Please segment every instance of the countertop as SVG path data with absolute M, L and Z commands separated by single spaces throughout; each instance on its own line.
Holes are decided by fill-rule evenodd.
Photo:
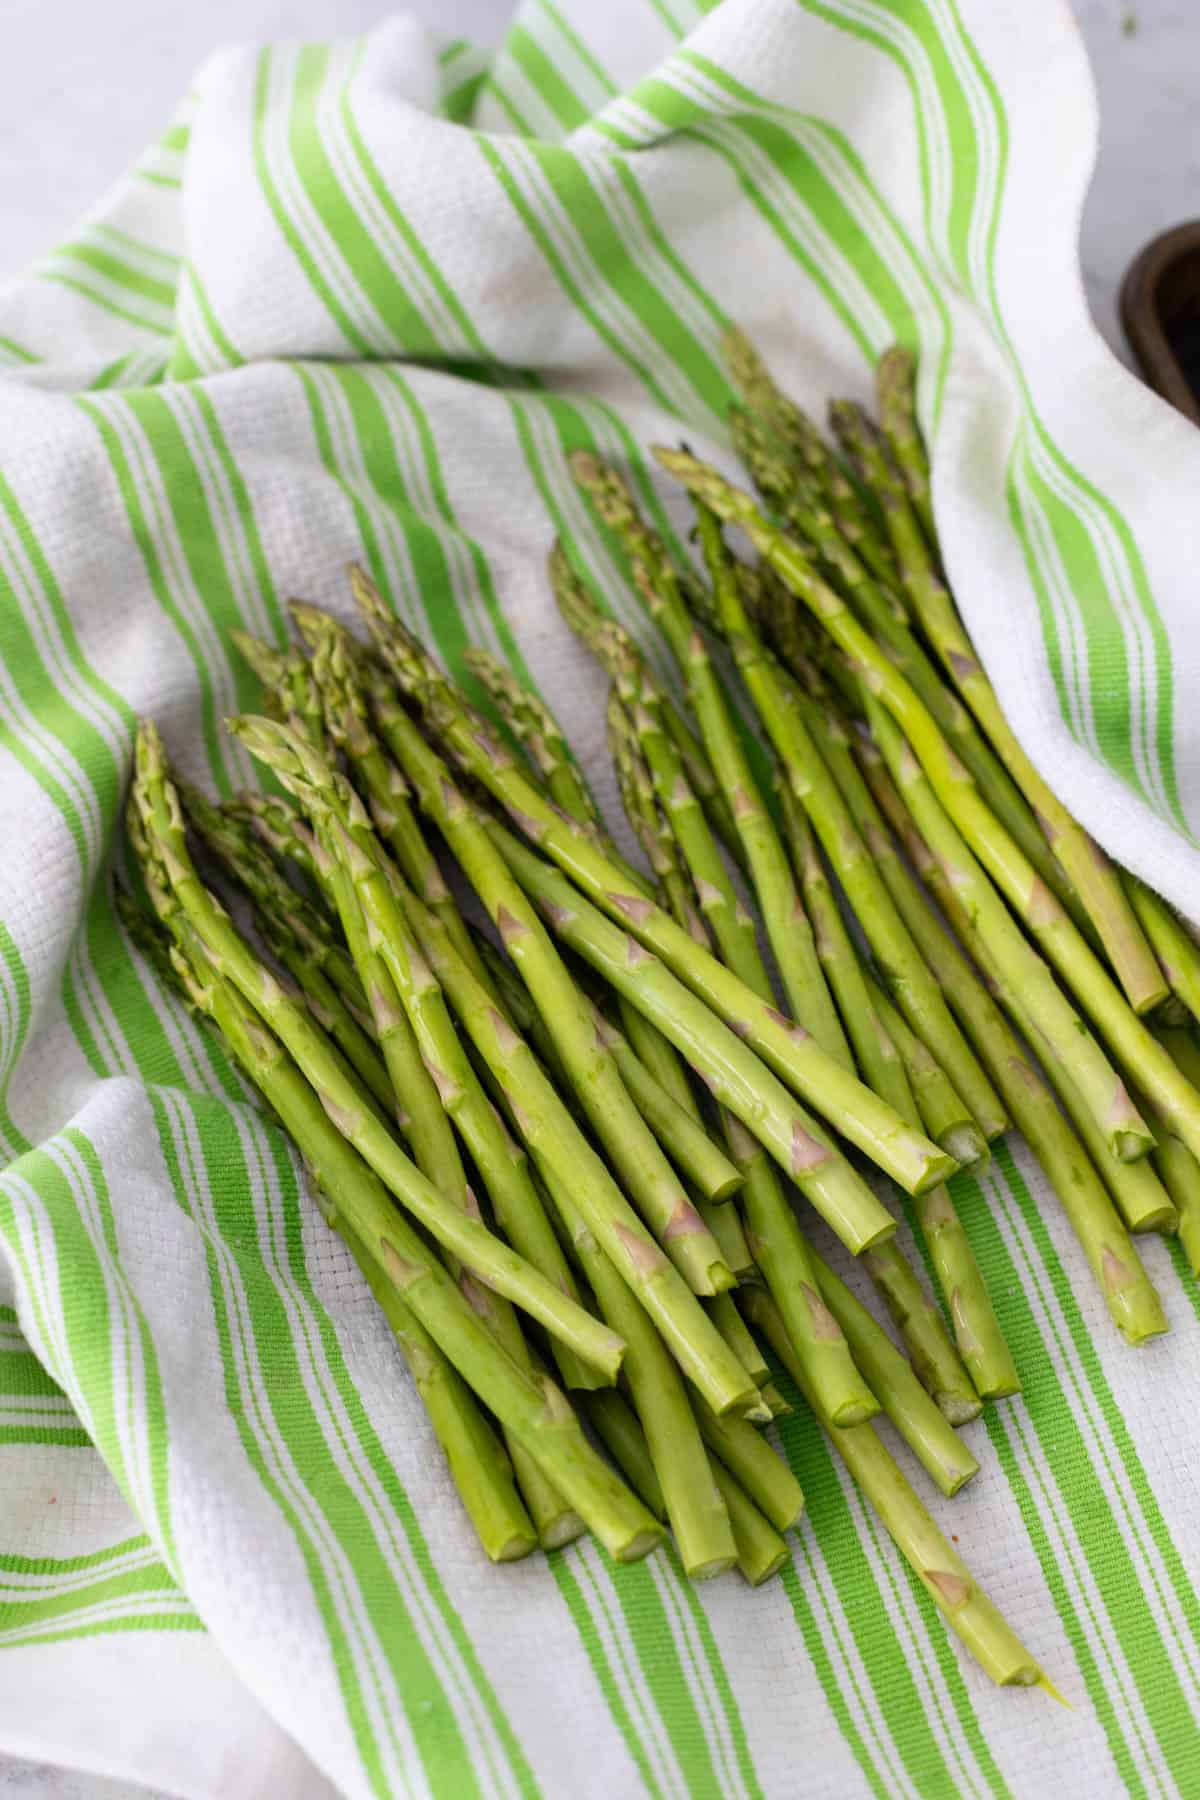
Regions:
M 209 0 L 197 7 L 163 6 L 160 0 L 57 0 L 5 0 L 5 56 L 0 61 L 0 218 L 3 224 L 1 276 L 50 249 L 160 130 L 199 62 L 224 41 L 352 34 L 396 9 L 434 20 L 442 33 L 495 42 L 511 9 L 507 0 L 410 0 L 393 10 L 377 0 Z M 1081 233 L 1083 272 L 1092 311 L 1110 343 L 1128 361 L 1116 313 L 1119 281 L 1134 252 L 1153 234 L 1200 212 L 1200 10 L 1195 0 L 1075 0 L 1075 11 L 1089 51 L 1099 92 L 1102 124 L 1100 157 Z M 7 1800 L 145 1800 L 146 1789 L 0 1758 L 0 1798 Z

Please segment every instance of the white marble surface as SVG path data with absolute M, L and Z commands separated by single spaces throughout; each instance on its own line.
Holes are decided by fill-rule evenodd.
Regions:
M 51 247 L 161 127 L 203 56 L 225 41 L 348 33 L 366 27 L 391 10 L 377 0 L 207 0 L 200 6 L 163 5 L 161 0 L 2 0 L 5 54 L 0 63 L 0 277 Z M 1131 257 L 1152 234 L 1200 212 L 1200 0 L 1074 0 L 1095 73 L 1102 117 L 1100 158 L 1084 221 L 1081 256 L 1089 299 L 1101 330 L 1124 356 L 1116 309 L 1120 279 Z M 0 1758 L 0 1800 L 144 1800 L 146 1790 Z M 403 9 L 429 18 L 440 31 L 492 42 L 501 34 L 509 0 L 404 0 Z M 1029 0 L 996 0 L 1013 8 Z

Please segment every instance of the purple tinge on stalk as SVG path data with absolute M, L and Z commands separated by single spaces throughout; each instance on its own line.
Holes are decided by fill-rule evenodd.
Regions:
M 495 922 L 505 948 L 508 949 L 529 933 L 529 926 L 519 920 L 501 903 L 498 907 L 495 916 Z
M 626 936 L 626 945 L 625 958 L 626 966 L 631 968 L 638 967 L 656 960 L 651 953 L 632 936 Z
M 949 651 L 947 655 L 947 660 L 955 680 L 960 682 L 972 679 L 980 673 L 980 666 L 974 658 L 961 652 Z
M 790 1161 L 792 1175 L 800 1176 L 817 1168 L 831 1159 L 831 1151 L 810 1133 L 799 1119 L 794 1119 L 792 1127 Z
M 492 1305 L 490 1297 L 481 1281 L 470 1270 L 462 1269 L 459 1279 L 459 1289 L 477 1315 L 486 1319 L 492 1312 Z
M 545 828 L 542 823 L 516 808 L 509 805 L 507 809 L 509 816 L 524 836 L 536 842 L 541 842 L 545 834 Z
M 706 1233 L 707 1228 L 696 1209 L 685 1197 L 681 1196 L 663 1231 L 663 1242 L 670 1242 L 679 1238 Z
M 1112 1132 L 1139 1132 L 1142 1128 L 1143 1122 L 1123 1083 L 1118 1081 L 1113 1098 L 1105 1118 L 1105 1128 Z
M 930 1586 L 935 1589 L 950 1610 L 958 1610 L 972 1598 L 973 1586 L 970 1580 L 955 1572 L 925 1568 L 921 1573 Z
M 826 1306 L 818 1292 L 809 1284 L 801 1284 L 801 1293 L 808 1308 L 814 1338 L 820 1341 L 836 1342 L 842 1340 L 843 1335 L 840 1325 Z
M 1027 910 L 1030 924 L 1035 928 L 1057 925 L 1065 916 L 1060 903 L 1040 877 L 1035 876 L 1031 885 L 1027 902 Z
M 1106 1244 L 1101 1260 L 1101 1271 L 1103 1284 L 1106 1294 L 1112 1296 L 1125 1291 L 1138 1284 L 1138 1276 L 1135 1270 Z
M 799 1023 L 772 1006 L 766 1006 L 764 1010 L 766 1017 L 776 1026 L 785 1032 L 793 1042 L 799 1044 L 810 1039 L 811 1033 Z
M 610 891 L 605 894 L 608 901 L 635 925 L 645 925 L 653 915 L 655 908 L 653 903 L 641 896 Z
M 522 1040 L 504 1015 L 496 1009 L 489 1007 L 486 1014 L 487 1020 L 494 1034 L 498 1047 L 506 1057 L 512 1055 L 520 1046 Z
M 399 1288 L 403 1290 L 419 1278 L 422 1273 L 421 1268 L 403 1258 L 386 1237 L 381 1236 L 379 1240 L 379 1259 L 390 1280 Z
M 665 1256 L 650 1239 L 631 1230 L 619 1221 L 614 1224 L 613 1229 L 633 1268 L 644 1277 L 656 1275 L 668 1266 Z

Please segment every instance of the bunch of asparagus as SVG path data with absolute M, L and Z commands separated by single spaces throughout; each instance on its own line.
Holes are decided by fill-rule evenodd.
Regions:
M 893 351 L 879 365 L 882 430 L 854 407 L 835 407 L 835 449 L 776 388 L 744 338 L 732 337 L 730 359 L 744 397 L 731 422 L 762 505 L 684 452 L 658 453 L 695 496 L 704 574 L 675 563 L 617 472 L 581 455 L 574 467 L 678 664 L 686 714 L 557 548 L 549 569 L 561 611 L 610 674 L 609 730 L 619 789 L 646 867 L 621 855 L 554 716 L 483 651 L 468 660 L 502 732 L 438 668 L 359 569 L 350 577 L 366 640 L 312 606 L 292 604 L 300 645 L 238 643 L 264 682 L 265 712 L 228 723 L 284 791 L 216 805 L 174 777 L 154 726 L 140 728 L 127 824 L 144 892 L 119 898 L 129 933 L 208 1021 L 308 1165 L 319 1206 L 361 1267 L 395 1335 L 481 1545 L 495 1561 L 558 1548 L 588 1530 L 620 1561 L 647 1555 L 669 1530 L 685 1570 L 699 1580 L 735 1566 L 754 1584 L 780 1569 L 804 1496 L 762 1428 L 798 1403 L 808 1408 L 949 1624 L 997 1682 L 1034 1685 L 1046 1679 L 938 1529 L 871 1422 L 886 1414 L 942 1494 L 954 1495 L 979 1469 L 958 1428 L 1019 1387 L 1018 1373 L 946 1181 L 959 1168 L 979 1168 L 1011 1121 L 1044 1165 L 1125 1338 L 1139 1344 L 1167 1326 L 1129 1231 L 1178 1231 L 1190 1260 L 1200 1254 L 1200 1106 L 1187 1016 L 1200 994 L 1200 952 L 1158 899 L 1108 865 L 1020 756 L 962 629 L 938 559 L 908 358 Z M 756 776 L 712 641 L 725 645 L 775 761 L 774 794 Z M 893 1338 L 811 1242 L 814 1214 L 859 1258 L 895 1330 Z M 935 1304 L 895 1236 L 901 1208 L 922 1240 L 942 1301 Z M 732 557 L 722 522 L 744 526 L 758 560 Z M 478 928 L 447 884 L 448 863 L 478 904 Z

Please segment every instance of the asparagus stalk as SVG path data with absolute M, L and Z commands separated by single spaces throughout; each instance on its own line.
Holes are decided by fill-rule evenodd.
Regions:
M 1109 1154 L 1109 1137 L 1097 1122 L 1069 1058 L 1046 1032 L 1046 1001 L 1033 998 L 1033 984 L 1016 978 L 1013 959 L 1003 959 L 993 948 L 983 924 L 988 909 L 999 915 L 1005 910 L 983 872 L 974 865 L 893 720 L 868 696 L 866 702 L 873 735 L 920 833 L 942 865 L 953 898 L 954 920 L 960 931 L 977 931 L 973 946 L 976 957 L 1010 1014 L 1031 1041 L 1045 1044 L 1050 1077 L 1086 1148 L 1097 1160 L 1100 1173 L 1131 1230 L 1170 1228 L 1175 1213 L 1150 1164 L 1124 1163 Z
M 308 664 L 302 653 L 291 645 L 279 650 L 243 631 L 232 630 L 229 638 L 263 684 L 263 704 L 279 719 L 297 718 L 308 735 L 323 748 L 326 743 L 322 706 Z
M 360 1080 L 388 1117 L 395 1113 L 395 1097 L 388 1072 L 374 1042 L 360 1024 L 326 971 L 341 947 L 332 943 L 318 916 L 281 876 L 243 822 L 224 813 L 195 788 L 180 785 L 186 821 L 233 879 L 239 882 L 254 901 L 254 920 L 261 940 L 291 976 L 317 1022 L 328 1033 Z M 366 1004 L 356 977 L 360 998 Z
M 713 1454 L 722 1462 L 777 1531 L 786 1532 L 798 1522 L 804 1507 L 804 1495 L 799 1483 L 762 1434 L 744 1419 L 717 1418 L 701 1401 L 696 1401 L 695 1414 L 700 1432 Z
M 883 1028 L 898 1047 L 922 1124 L 930 1136 L 951 1154 L 964 1170 L 976 1170 L 985 1166 L 989 1158 L 987 1140 L 945 1073 L 933 1058 L 925 1044 L 910 1029 L 878 984 L 871 978 L 868 991 Z
M 836 518 L 839 533 L 868 567 L 877 581 L 893 587 L 900 580 L 889 542 L 814 422 L 787 396 L 782 393 L 745 334 L 732 327 L 725 336 L 725 355 L 734 379 L 743 394 L 747 409 L 760 418 L 770 433 L 779 437 L 795 470 L 815 484 Z
M 572 472 L 631 556 L 635 579 L 649 610 L 666 637 L 686 683 L 689 700 L 700 726 L 704 745 L 748 864 L 789 1004 L 795 1017 L 826 1051 L 849 1069 L 852 1064 L 841 1025 L 823 978 L 812 935 L 783 848 L 762 800 L 732 717 L 723 687 L 691 618 L 672 568 L 638 513 L 631 493 L 616 471 L 605 468 L 582 452 L 572 458 Z M 636 698 L 647 699 L 647 683 L 642 680 Z M 576 614 L 587 601 L 576 596 Z
M 1156 954 L 1163 972 L 1173 992 L 1194 1018 L 1200 1019 L 1200 947 L 1173 911 L 1161 897 L 1134 876 L 1123 872 L 1122 878 L 1126 894 Z
M 584 1136 L 528 1045 L 457 955 L 440 921 L 409 892 L 400 891 L 407 918 L 451 1005 L 510 1107 L 512 1118 L 553 1195 L 565 1191 L 612 1262 L 648 1312 L 685 1373 L 716 1411 L 758 1407 L 757 1393 L 752 1380 L 728 1348 L 685 1283 L 630 1206 L 605 1165 Z
M 554 714 L 536 694 L 522 687 L 514 675 L 486 650 L 472 648 L 465 653 L 465 666 L 486 688 L 502 720 L 520 744 L 540 776 L 552 800 L 572 817 L 603 830 L 602 815 Z
M 777 791 L 782 822 L 827 981 L 836 1000 L 859 1067 L 867 1083 L 903 1116 L 909 1109 L 909 1081 L 894 1040 L 885 1027 L 869 995 L 864 972 L 833 893 L 810 823 L 791 785 L 780 776 Z M 942 1144 L 951 1156 L 957 1154 L 950 1146 Z
M 398 709 L 388 732 L 390 745 L 415 790 L 423 811 L 435 822 L 486 909 L 527 986 L 588 1117 L 622 1181 L 671 1258 L 697 1293 L 710 1295 L 734 1284 L 714 1239 L 682 1189 L 656 1138 L 632 1101 L 607 1050 L 597 1041 L 592 1016 L 538 916 L 494 847 L 482 822 L 454 783 L 442 758 L 425 742 L 411 720 Z M 477 729 L 464 714 L 468 730 Z
M 920 1133 L 916 1133 L 774 1008 L 763 1002 L 648 898 L 575 823 L 558 814 L 489 736 L 464 712 L 447 683 L 388 615 L 371 610 L 369 619 L 399 680 L 421 704 L 428 723 L 464 768 L 501 801 L 523 830 L 611 916 L 622 919 L 633 939 L 652 951 L 708 1002 L 704 1009 L 707 1033 L 716 1029 L 709 1006 L 745 1032 L 746 1040 L 802 1094 L 810 1096 L 847 1136 L 909 1191 L 936 1183 L 949 1173 L 949 1159 Z M 661 1031 L 679 1045 L 668 1020 L 655 1018 Z M 365 606 L 374 604 L 359 589 Z
M 741 1173 L 708 1134 L 693 1109 L 682 1106 L 646 1070 L 621 1032 L 606 1021 L 597 1009 L 594 1016 L 597 1034 L 609 1052 L 636 1106 L 691 1187 L 709 1203 L 730 1199 L 743 1183 Z
M 931 499 L 929 462 L 916 417 L 915 395 L 916 361 L 910 350 L 895 344 L 879 358 L 875 369 L 876 397 L 884 440 L 905 488 L 910 506 L 920 524 L 927 545 L 935 550 L 938 542 Z
M 1006 897 L 1133 1077 L 1141 1081 L 1161 1115 L 1195 1152 L 1200 1148 L 1200 1095 L 1181 1075 L 1141 1021 L 1070 920 L 1008 836 L 989 813 L 915 694 L 858 624 L 843 601 L 813 571 L 798 548 L 766 520 L 750 498 L 684 452 L 662 451 L 659 458 L 722 517 L 742 523 L 794 592 L 804 600 L 845 654 L 861 668 L 918 753 L 942 805 L 1001 887 Z M 1153 1146 L 1153 1133 L 1136 1112 L 1124 1088 L 1072 1009 L 1066 1008 L 1073 1023 L 1062 1047 L 1073 1038 L 1072 1066 L 1104 1128 L 1113 1152 L 1131 1161 Z
M 494 1340 L 472 1305 L 419 1236 L 391 1204 L 382 1182 L 357 1152 L 298 1067 L 239 988 L 223 975 L 174 879 L 175 852 L 161 840 L 143 810 L 148 852 L 155 861 L 157 881 L 176 901 L 177 967 L 190 984 L 195 1002 L 209 1012 L 313 1171 L 328 1221 L 346 1229 L 368 1249 L 381 1274 L 437 1348 L 529 1454 L 546 1479 L 563 1492 L 616 1560 L 633 1560 L 653 1549 L 661 1534 L 649 1513 L 606 1467 L 588 1443 L 572 1411 L 549 1378 L 522 1370 Z M 503 1554 L 524 1554 L 526 1523 L 507 1500 L 495 1458 L 475 1464 L 474 1512 L 486 1509 L 485 1540 Z M 483 1447 L 476 1433 L 467 1441 L 476 1453 Z
M 723 1294 L 708 1304 L 710 1314 L 726 1341 L 761 1389 L 770 1379 L 770 1369 L 760 1349 L 741 1316 L 733 1294 Z
M 292 1056 L 347 1139 L 399 1200 L 440 1244 L 470 1268 L 479 1279 L 530 1314 L 550 1332 L 607 1375 L 614 1377 L 622 1356 L 620 1342 L 477 1220 L 456 1212 L 412 1163 L 379 1119 L 363 1104 L 355 1083 L 304 1007 L 290 997 L 239 935 L 227 915 L 199 879 L 186 846 L 182 814 L 156 728 L 144 720 L 139 730 L 135 753 L 135 801 L 150 848 L 215 971 L 244 995 Z
M 749 1585 L 758 1587 L 777 1572 L 788 1558 L 788 1548 L 783 1538 L 750 1498 L 734 1477 L 716 1457 L 710 1459 L 714 1480 L 725 1504 L 733 1535 L 738 1569 Z
M 1042 1670 L 971 1576 L 970 1571 L 939 1530 L 869 1423 L 828 1433 L 832 1444 L 871 1503 L 894 1543 L 949 1625 L 991 1678 L 1000 1685 L 1034 1686 L 1047 1684 Z M 772 1309 L 762 1307 L 762 1298 L 755 1290 L 747 1290 L 746 1306 L 790 1376 L 820 1417 L 803 1368 Z
M 1167 1131 L 1160 1135 L 1156 1159 L 1162 1179 L 1177 1209 L 1179 1241 L 1193 1276 L 1200 1274 L 1200 1165 L 1189 1149 Z M 1190 1031 L 1171 1027 L 1159 1033 L 1164 1048 L 1193 1083 L 1200 1081 L 1200 1051 Z
M 227 805 L 237 816 L 244 817 L 273 856 L 281 864 L 293 862 L 315 889 L 319 885 L 312 836 L 297 806 L 288 797 L 256 792 L 244 792 Z
M 483 978 L 469 930 L 425 839 L 411 801 L 409 786 L 394 762 L 385 753 L 371 727 L 364 684 L 372 680 L 368 662 L 341 622 L 316 608 L 292 602 L 291 613 L 313 653 L 312 673 L 319 691 L 330 739 L 343 753 L 366 802 L 377 830 L 415 891 L 443 919 L 459 952 Z
M 987 996 L 963 957 L 945 953 L 946 934 L 938 929 L 919 886 L 898 855 L 855 758 L 876 754 L 868 738 L 852 737 L 827 698 L 818 704 L 796 689 L 797 702 L 806 708 L 806 721 L 852 813 L 861 836 L 915 944 L 971 1042 L 975 1014 L 971 1003 L 974 996 L 965 990 L 974 987 L 987 1004 Z M 966 1089 L 964 1101 L 989 1142 L 1002 1134 L 1007 1124 L 1004 1107 L 995 1094 L 994 1076 L 982 1086 L 973 1083 L 970 1069 L 955 1069 L 955 1081 Z
M 552 590 L 563 618 L 615 680 L 632 668 L 644 667 L 644 659 L 618 621 L 599 615 L 580 579 L 572 569 L 561 544 L 556 544 L 547 563 Z M 666 696 L 662 696 L 663 722 L 684 760 L 690 780 L 715 830 L 736 857 L 740 853 L 739 839 L 735 824 L 704 751 L 677 708 Z
M 953 681 L 999 755 L 1025 793 L 1051 845 L 1092 920 L 1130 1004 L 1139 1015 L 1158 1005 L 1169 990 L 1121 885 L 1119 875 L 1101 849 L 1074 820 L 1030 761 L 1010 728 L 988 678 L 976 658 L 949 591 L 942 582 L 905 492 L 871 423 L 851 403 L 835 402 L 830 410 L 835 429 L 855 461 L 865 482 L 878 495 L 907 594 L 921 626 Z
M 940 1490 L 949 1498 L 978 1473 L 979 1463 L 918 1379 L 909 1361 L 898 1351 L 887 1334 L 823 1259 L 816 1259 L 818 1282 L 823 1299 L 841 1326 L 855 1358 L 888 1417 Z
M 488 829 L 520 881 L 541 907 L 559 937 L 616 988 L 649 1014 L 711 1088 L 716 1098 L 741 1120 L 799 1186 L 854 1253 L 893 1234 L 894 1221 L 845 1162 L 811 1117 L 799 1110 L 791 1096 L 752 1055 L 736 1034 L 720 1024 L 697 997 L 652 957 L 639 954 L 632 939 L 587 902 L 552 866 L 544 863 L 500 825 L 492 823 Z
M 485 1550 L 493 1562 L 520 1560 L 542 1541 L 514 1485 L 513 1465 L 467 1386 L 408 1307 L 378 1263 L 336 1213 L 336 1197 L 332 1197 L 332 1225 L 346 1241 L 392 1329 L 446 1458 L 452 1479 Z M 551 1492 L 556 1492 L 536 1462 L 525 1452 L 529 1467 L 537 1470 Z
M 598 1390 L 584 1397 L 583 1407 L 587 1421 L 598 1439 L 629 1485 L 657 1520 L 665 1523 L 667 1518 L 666 1505 L 644 1432 L 631 1405 L 616 1388 Z
M 1049 1086 L 1034 1068 L 990 993 L 981 985 L 954 942 L 934 919 L 918 890 L 914 903 L 923 909 L 929 935 L 925 951 L 1002 1094 L 1016 1126 L 1045 1173 L 1077 1237 L 1116 1325 L 1130 1344 L 1140 1344 L 1168 1329 L 1165 1313 L 1095 1167 L 1059 1109 Z M 916 827 L 876 748 L 865 741 L 856 744 L 871 792 L 945 915 L 968 941 L 972 928 L 955 892 Z M 1111 1167 L 1113 1159 L 1105 1155 L 1103 1165 Z
M 888 982 L 895 1004 L 943 1068 L 968 1069 L 975 1084 L 987 1082 L 908 932 L 856 828 L 851 812 L 809 734 L 789 681 L 766 651 L 754 631 L 731 570 L 719 547 L 720 529 L 709 510 L 699 507 L 701 537 L 711 545 L 709 560 L 726 639 L 780 761 L 784 776 L 807 813 Z
M 596 1295 L 602 1314 L 627 1344 L 623 1372 L 643 1431 L 684 1569 L 695 1580 L 709 1579 L 730 1567 L 737 1557 L 728 1514 L 713 1476 L 678 1367 L 650 1321 L 563 1190 L 552 1185 L 552 1193 L 582 1269 Z M 753 1425 L 744 1427 L 759 1442 Z

